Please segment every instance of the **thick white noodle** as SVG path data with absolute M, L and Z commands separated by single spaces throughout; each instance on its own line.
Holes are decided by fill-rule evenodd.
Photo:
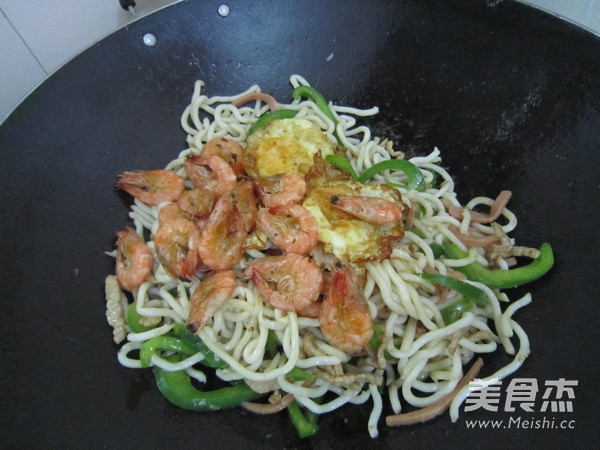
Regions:
M 381 394 L 378 391 L 378 387 L 373 384 L 369 384 L 369 390 L 370 394 L 373 401 L 373 408 L 370 414 L 368 422 L 368 429 L 369 433 L 372 438 L 378 438 L 378 431 L 377 424 L 381 415 L 382 410 L 383 406 Z

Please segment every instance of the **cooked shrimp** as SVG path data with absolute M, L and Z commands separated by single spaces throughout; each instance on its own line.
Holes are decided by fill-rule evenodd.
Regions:
M 215 202 L 215 195 L 212 191 L 202 188 L 197 188 L 183 192 L 177 203 L 180 209 L 194 218 L 206 218 L 211 212 Z
M 222 138 L 215 138 L 206 143 L 202 150 L 202 156 L 208 157 L 209 156 L 220 156 L 224 161 L 230 165 L 236 175 L 239 176 L 244 173 L 244 168 L 242 164 L 244 149 L 236 140 L 220 137 Z
M 363 349 L 370 341 L 373 331 L 373 324 L 366 298 L 359 284 L 358 278 L 351 264 L 346 264 L 342 268 L 335 271 L 329 288 L 322 303 L 320 314 L 320 324 L 321 330 L 330 344 L 347 353 L 356 353 Z
M 370 223 L 381 225 L 399 221 L 402 217 L 403 208 L 399 205 L 383 198 L 364 196 L 342 195 L 331 195 L 331 202 L 332 206 L 353 216 Z
M 235 205 L 239 210 L 247 232 L 251 232 L 254 228 L 256 223 L 256 218 L 258 211 L 256 202 L 256 198 L 254 194 L 254 187 L 252 181 L 241 181 L 236 184 L 231 193 Z
M 124 230 L 117 233 L 117 244 L 116 273 L 117 279 L 121 288 L 131 291 L 138 288 L 141 284 L 145 282 L 151 273 L 153 262 L 153 257 L 151 251 L 139 235 L 130 226 Z
M 234 203 L 232 196 L 229 195 L 218 200 L 201 235 L 199 250 L 202 260 L 211 270 L 224 270 L 232 268 L 243 256 L 244 244 L 247 236 L 247 232 L 240 212 Z
M 307 254 L 316 246 L 318 234 L 318 225 L 316 220 L 308 210 L 300 205 L 291 205 L 267 209 L 267 208 L 260 209 L 257 216 L 257 222 L 258 226 L 269 238 L 277 247 L 286 252 L 301 254 Z
M 250 263 L 249 267 L 244 271 L 244 275 L 252 280 L 266 300 L 274 307 L 282 310 L 299 312 L 309 310 L 312 304 L 316 302 L 321 292 L 323 279 L 320 269 L 307 257 L 292 253 L 285 255 L 260 258 Z
M 285 173 L 257 179 L 256 181 L 258 194 L 261 199 L 263 204 L 267 207 L 288 206 L 300 202 L 304 197 L 306 193 L 306 183 L 302 174 L 292 173 Z
M 190 301 L 190 311 L 187 321 L 188 327 L 192 333 L 195 333 L 205 325 L 231 296 L 236 286 L 236 278 L 234 273 L 229 270 L 213 272 L 203 279 L 192 295 Z
M 154 237 L 154 242 L 158 258 L 167 271 L 173 276 L 182 279 L 189 279 L 195 274 L 200 263 L 198 248 L 200 240 L 200 229 L 193 221 L 181 218 L 177 218 L 167 222 L 160 227 Z
M 172 171 L 164 170 L 150 170 L 146 171 L 131 171 L 122 173 L 119 177 L 117 186 L 145 204 L 150 205 L 156 205 L 163 202 L 175 201 L 182 193 L 184 189 L 184 182 L 182 177 Z
M 192 220 L 192 215 L 184 211 L 179 207 L 178 202 L 172 202 L 162 207 L 159 212 L 158 217 L 158 221 L 159 227 L 164 225 L 169 222 L 176 219 L 183 219 Z
M 216 196 L 221 197 L 229 194 L 235 185 L 237 178 L 233 170 L 224 159 L 216 155 L 206 156 L 201 155 L 188 158 L 184 164 L 185 171 L 192 182 L 197 187 L 204 188 L 213 192 Z

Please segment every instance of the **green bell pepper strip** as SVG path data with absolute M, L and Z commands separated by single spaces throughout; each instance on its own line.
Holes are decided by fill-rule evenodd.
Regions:
M 127 324 L 132 332 L 137 333 L 145 332 L 155 328 L 151 326 L 146 326 L 140 323 L 141 316 L 136 309 L 136 304 L 135 302 L 127 306 L 126 319 Z
M 322 112 L 333 122 L 336 127 L 339 122 L 333 113 L 328 103 L 320 92 L 313 88 L 313 87 L 302 85 L 294 89 L 291 96 L 295 99 L 298 99 L 302 97 L 305 97 L 313 101 Z M 334 136 L 339 144 L 337 145 L 343 146 L 342 142 L 337 133 L 337 130 L 334 130 Z
M 277 353 L 278 353 L 277 346 L 279 344 L 279 340 L 274 330 L 269 330 L 265 347 L 265 354 L 270 358 L 274 358 Z
M 430 247 L 433 253 L 435 259 L 439 259 L 444 253 L 442 245 L 438 244 L 434 242 L 430 244 Z
M 321 93 L 312 87 L 304 85 L 300 85 L 293 90 L 292 95 L 293 99 L 298 99 L 302 97 L 305 97 L 313 101 L 322 112 L 336 125 L 339 123 L 337 119 L 330 108 L 328 103 L 325 99 Z
M 410 162 L 405 160 L 390 160 L 379 162 L 368 169 L 359 176 L 355 172 L 348 159 L 339 155 L 328 155 L 325 160 L 334 165 L 339 169 L 348 173 L 357 181 L 363 184 L 375 175 L 384 170 L 401 170 L 407 175 L 408 181 L 406 188 L 410 190 L 416 190 L 420 192 L 425 192 L 425 180 L 421 171 L 417 166 Z M 393 183 L 389 183 L 394 186 L 401 186 Z
M 334 165 L 339 169 L 351 175 L 355 182 L 358 178 L 358 176 L 348 159 L 342 156 L 338 155 L 327 155 L 325 159 L 328 162 Z
M 478 306 L 483 307 L 487 305 L 487 297 L 485 293 L 482 289 L 460 280 L 452 277 L 437 274 L 423 273 L 419 274 L 421 278 L 432 283 L 439 284 L 447 287 L 462 294 L 464 297 L 472 299 Z
M 314 377 L 312 374 L 305 370 L 298 367 L 294 367 L 286 376 L 289 380 L 293 382 L 302 381 L 307 381 L 313 379 Z
M 289 119 L 294 117 L 298 114 L 298 110 L 282 109 L 271 111 L 263 115 L 255 122 L 251 125 L 247 132 L 246 137 L 251 135 L 258 130 L 265 127 L 269 123 L 275 120 L 285 119 Z
M 185 325 L 177 323 L 171 331 L 182 341 L 196 349 L 194 353 L 199 352 L 204 355 L 204 359 L 199 362 L 201 364 L 215 369 L 224 368 L 228 368 L 229 366 L 226 362 L 221 359 L 210 350 L 202 340 L 201 338 L 190 333 L 187 329 Z
M 288 405 L 287 409 L 291 420 L 297 431 L 300 438 L 308 437 L 314 435 L 318 429 L 317 423 L 318 415 L 309 411 L 307 412 L 306 417 L 295 400 Z
M 243 382 L 232 386 L 219 389 L 212 391 L 200 391 L 193 386 L 190 378 L 185 371 L 167 371 L 158 367 L 154 367 L 154 372 L 158 389 L 168 401 L 181 408 L 189 410 L 200 411 L 212 411 L 230 408 L 238 406 L 244 402 L 256 399 L 262 395 L 255 392 Z
M 140 350 L 140 361 L 143 368 L 148 368 L 151 364 L 152 357 L 156 350 L 165 350 L 180 353 L 191 356 L 197 353 L 197 348 L 186 343 L 182 340 L 171 336 L 158 336 L 145 341 Z
M 371 350 L 376 353 L 379 349 L 383 341 L 383 338 L 385 334 L 385 326 L 378 324 L 373 324 L 373 333 L 369 342 L 368 345 Z M 386 360 L 390 360 L 394 359 L 392 355 L 386 350 L 384 353 L 384 357 Z
M 449 325 L 455 322 L 460 319 L 465 312 L 470 311 L 473 307 L 475 303 L 473 299 L 469 297 L 464 297 L 453 304 L 445 308 L 440 311 L 445 324 Z
M 507 270 L 499 269 L 491 270 L 476 262 L 460 267 L 455 267 L 455 269 L 465 274 L 469 280 L 480 282 L 492 289 L 502 289 L 515 287 L 536 280 L 548 272 L 552 267 L 554 263 L 554 257 L 552 248 L 549 243 L 543 243 L 540 248 L 540 256 L 527 265 Z M 454 243 L 446 242 L 443 246 L 444 252 L 450 259 L 461 259 L 467 257 L 467 253 Z
M 425 180 L 422 172 L 416 165 L 406 160 L 393 159 L 391 160 L 382 161 L 374 165 L 361 174 L 358 178 L 357 181 L 364 183 L 375 175 L 385 170 L 399 170 L 405 173 L 408 179 L 406 187 L 409 190 L 415 190 L 421 192 L 425 192 Z

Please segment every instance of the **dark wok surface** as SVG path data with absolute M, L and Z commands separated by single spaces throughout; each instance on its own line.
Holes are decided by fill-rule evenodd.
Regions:
M 38 88 L 0 127 L 0 318 L 0 364 L 0 435 L 3 447 L 181 447 L 208 445 L 215 448 L 376 447 L 480 447 L 498 442 L 508 446 L 592 447 L 597 441 L 598 360 L 597 356 L 599 299 L 597 265 L 600 155 L 600 43 L 597 37 L 519 4 L 505 2 L 491 9 L 484 1 L 405 1 L 397 2 L 340 2 L 341 7 L 322 2 L 230 1 L 231 14 L 225 20 L 217 15 L 218 1 L 189 1 L 167 8 L 109 36 L 73 60 Z M 285 415 L 258 417 L 236 410 L 210 414 L 187 413 L 168 404 L 155 389 L 151 372 L 123 369 L 116 360 L 116 348 L 104 316 L 103 279 L 113 266 L 103 252 L 113 247 L 115 231 L 127 223 L 126 202 L 114 191 L 115 176 L 123 170 L 161 168 L 186 145 L 178 118 L 190 99 L 195 79 L 205 79 L 209 94 L 233 94 L 255 83 L 282 99 L 289 100 L 288 76 L 300 72 L 330 100 L 363 107 L 380 106 L 380 114 L 369 122 L 378 136 L 393 138 L 409 155 L 427 153 L 438 145 L 464 202 L 476 195 L 495 196 L 502 188 L 514 191 L 511 208 L 521 220 L 514 237 L 525 246 L 552 242 L 558 261 L 549 277 L 511 294 L 512 298 L 531 290 L 535 303 L 516 315 L 531 339 L 532 354 L 516 376 L 543 382 L 554 379 L 578 380 L 572 413 L 546 413 L 547 418 L 575 420 L 575 430 L 467 429 L 465 419 L 543 418 L 544 413 L 473 411 L 452 424 L 446 415 L 427 425 L 388 430 L 381 422 L 379 441 L 370 440 L 365 426 L 371 407 L 350 406 L 322 418 L 319 435 L 301 443 Z M 488 355 L 483 376 L 510 360 L 500 355 Z M 145 47 L 141 37 L 149 31 L 157 37 L 156 47 Z

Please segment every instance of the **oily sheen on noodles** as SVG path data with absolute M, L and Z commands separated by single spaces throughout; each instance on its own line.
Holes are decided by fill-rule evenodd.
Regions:
M 466 233 L 472 222 L 468 211 L 460 218 L 450 215 L 444 203 L 462 207 L 456 196 L 453 179 L 441 164 L 440 151 L 435 147 L 429 155 L 410 158 L 410 162 L 421 169 L 427 188 L 421 191 L 406 189 L 406 174 L 400 171 L 384 171 L 374 176 L 373 180 L 396 186 L 408 208 L 418 211 L 403 238 L 394 248 L 389 259 L 356 264 L 364 278 L 364 292 L 374 324 L 382 331 L 379 347 L 357 358 L 329 344 L 320 329 L 319 320 L 274 308 L 251 281 L 238 277 L 232 296 L 197 334 L 204 343 L 227 367 L 214 370 L 214 375 L 225 381 L 246 380 L 291 394 L 301 406 L 319 415 L 349 404 L 370 404 L 371 412 L 367 426 L 371 436 L 376 437 L 385 402 L 398 415 L 408 407 L 424 408 L 437 402 L 456 388 L 470 362 L 479 354 L 494 352 L 500 347 L 515 357 L 513 362 L 483 381 L 505 377 L 517 370 L 529 352 L 529 344 L 525 333 L 512 317 L 517 310 L 531 301 L 529 294 L 503 310 L 501 304 L 509 299 L 505 295 L 478 282 L 467 282 L 485 292 L 487 307 L 477 306 L 449 325 L 445 324 L 441 310 L 459 300 L 460 295 L 452 290 L 443 291 L 419 275 L 429 270 L 445 276 L 459 268 L 474 262 L 488 264 L 481 251 L 475 248 L 467 249 L 456 232 Z M 236 100 L 260 91 L 258 84 L 233 96 L 206 96 L 202 80 L 195 83 L 191 101 L 181 117 L 181 125 L 187 134 L 188 147 L 165 167 L 185 178 L 187 188 L 193 187 L 184 170 L 185 160 L 192 155 L 200 155 L 205 144 L 215 138 L 224 137 L 244 143 L 249 127 L 269 110 L 269 105 L 259 100 L 235 107 Z M 185 323 L 190 311 L 190 297 L 206 274 L 200 272 L 188 281 L 173 279 L 155 256 L 151 277 L 133 292 L 135 309 L 141 317 L 160 325 L 142 333 L 129 331 L 118 355 L 121 364 L 133 368 L 142 367 L 137 354 L 145 341 L 169 333 L 176 325 Z M 372 136 L 369 128 L 359 124 L 360 118 L 377 114 L 378 107 L 363 110 L 345 106 L 329 105 L 336 121 L 331 120 L 312 100 L 295 99 L 281 108 L 297 110 L 296 118 L 310 121 L 322 130 L 334 144 L 338 138 L 356 173 L 361 173 L 378 163 L 400 156 L 389 141 Z M 165 204 L 149 206 L 135 199 L 130 214 L 137 235 L 148 237 L 145 242 L 156 257 L 156 248 L 153 238 L 158 229 L 158 214 Z M 185 370 L 190 377 L 203 383 L 209 375 L 197 365 L 204 357 L 200 352 L 175 363 L 155 352 L 150 364 L 170 371 Z M 468 254 L 458 260 L 440 257 L 435 247 L 445 242 L 454 243 Z M 295 367 L 314 370 L 315 380 L 309 384 L 286 377 Z M 504 208 L 500 222 L 503 233 L 511 232 L 517 224 L 515 215 Z M 265 257 L 264 251 L 250 249 L 235 269 L 240 272 L 253 260 Z M 455 397 L 451 407 L 451 418 L 456 421 L 459 406 L 469 393 L 466 386 Z M 269 333 L 276 335 L 280 345 L 276 356 L 266 357 Z M 477 198 L 468 204 L 469 209 L 493 204 L 493 199 Z M 298 74 L 290 78 L 291 87 L 308 86 L 308 82 Z M 475 224 L 482 235 L 492 235 L 495 231 L 489 225 Z M 511 340 L 515 335 L 519 344 L 516 351 Z M 123 308 L 127 307 L 126 296 L 120 295 Z M 506 264 L 500 257 L 498 265 Z

